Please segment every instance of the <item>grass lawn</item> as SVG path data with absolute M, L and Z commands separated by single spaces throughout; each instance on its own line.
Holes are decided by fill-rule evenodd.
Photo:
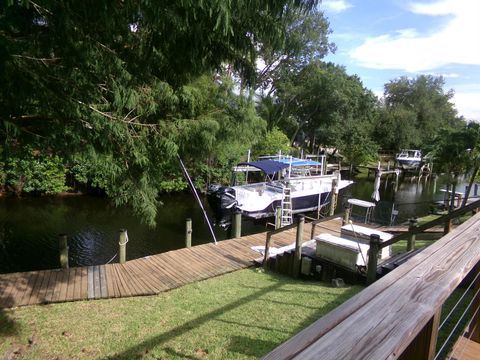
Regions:
M 21 307 L 13 310 L 0 311 L 0 359 L 186 359 L 251 359 L 260 357 L 294 334 L 360 291 L 362 286 L 350 286 L 343 288 L 333 288 L 324 283 L 289 279 L 279 275 L 248 269 L 182 287 L 156 296 L 76 302 L 38 306 Z

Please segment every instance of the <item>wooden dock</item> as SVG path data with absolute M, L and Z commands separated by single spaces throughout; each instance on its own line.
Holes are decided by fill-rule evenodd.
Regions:
M 8 308 L 29 305 L 92 299 L 116 298 L 157 294 L 180 286 L 253 266 L 255 260 L 260 254 L 250 248 L 254 246 L 265 245 L 266 232 L 222 241 L 215 245 L 211 243 L 171 251 L 129 261 L 124 264 L 112 264 L 72 268 L 64 270 L 60 269 L 4 274 L 0 274 L 0 308 Z M 295 243 L 296 229 L 292 229 L 273 236 L 271 246 L 280 247 Z M 335 219 L 317 224 L 315 233 L 328 232 L 334 234 L 340 234 L 341 219 Z M 303 240 L 310 240 L 311 224 L 305 224 Z

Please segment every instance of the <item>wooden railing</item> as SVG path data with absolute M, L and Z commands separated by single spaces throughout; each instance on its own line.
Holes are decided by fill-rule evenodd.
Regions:
M 450 295 L 469 274 L 480 271 L 480 214 L 477 214 L 428 247 L 405 263 L 377 281 L 266 355 L 264 359 L 408 359 L 434 359 L 436 344 L 442 306 Z M 416 228 L 414 232 L 418 233 L 432 226 L 447 221 L 479 206 L 479 202 L 441 218 Z M 477 291 L 473 296 L 474 307 L 477 311 L 471 324 L 473 340 L 480 342 L 478 308 L 480 304 L 480 297 Z M 412 234 L 402 234 L 379 246 L 387 246 L 399 240 L 406 238 Z M 473 288 L 480 289 L 478 275 L 474 281 Z
M 408 232 L 395 236 L 391 239 L 382 243 L 377 235 L 372 235 L 370 240 L 369 259 L 367 270 L 367 284 L 371 284 L 376 280 L 378 255 L 382 248 L 392 245 L 402 240 L 408 240 L 407 246 L 407 250 L 414 250 L 414 243 L 415 235 L 423 232 L 435 226 L 443 224 L 445 235 L 451 230 L 451 224 L 452 220 L 461 216 L 471 211 L 474 211 L 480 207 L 480 200 L 478 200 L 469 204 L 450 213 L 419 226 L 411 222 Z

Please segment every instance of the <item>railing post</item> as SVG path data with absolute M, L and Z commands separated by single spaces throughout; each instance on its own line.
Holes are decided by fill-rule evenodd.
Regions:
M 315 233 L 316 223 L 317 225 L 316 221 L 313 221 L 311 224 L 311 232 L 310 239 L 314 239 Z
M 128 241 L 127 229 L 120 229 L 119 234 L 119 263 L 123 265 L 126 261 L 126 245 Z
M 186 221 L 186 228 L 185 241 L 185 245 L 188 249 L 189 248 L 191 247 L 192 233 L 192 220 L 191 218 L 187 218 Z
M 281 216 L 282 210 L 281 206 L 277 206 L 275 209 L 275 229 L 277 229 L 281 227 Z
M 344 217 L 342 223 L 342 225 L 345 225 L 349 223 L 350 217 L 351 208 L 349 204 L 348 204 L 346 205 L 345 206 L 344 213 Z
M 268 265 L 269 250 L 271 239 L 271 234 L 269 231 L 266 236 L 266 241 L 264 255 L 263 265 L 264 269 L 267 269 Z
M 68 254 L 69 250 L 68 243 L 67 235 L 65 234 L 60 234 L 59 237 L 59 242 L 60 260 L 60 264 L 62 269 L 68 269 L 69 267 L 69 263 Z
M 477 277 L 475 283 L 473 287 L 474 288 L 473 293 L 477 295 L 475 297 L 472 301 L 472 312 L 473 316 L 470 324 L 469 331 L 469 338 L 473 341 L 480 343 L 480 279 Z M 480 261 L 475 268 L 474 275 L 474 279 L 480 271 Z
M 441 306 L 434 315 L 412 341 L 399 357 L 402 360 L 417 360 L 417 359 L 434 360 L 436 353 L 436 346 L 441 315 Z
M 295 254 L 293 264 L 293 277 L 296 278 L 299 276 L 300 270 L 301 259 L 302 253 L 302 249 L 301 249 L 303 241 L 303 231 L 305 219 L 306 218 L 302 215 L 298 217 L 298 219 L 295 248 Z
M 411 251 L 415 249 L 416 234 L 415 233 L 411 233 L 409 238 L 407 242 L 407 251 Z M 409 220 L 409 231 L 414 231 L 418 226 L 418 221 L 416 218 L 412 218 L 410 219 Z
M 241 232 L 242 218 L 241 213 L 240 211 L 236 211 L 234 214 L 233 229 L 234 238 L 238 238 L 241 237 Z
M 444 235 L 448 234 L 451 230 L 452 226 L 452 219 L 450 218 L 446 220 L 444 227 Z
M 367 285 L 369 285 L 376 281 L 377 271 L 378 258 L 378 254 L 380 249 L 380 236 L 377 234 L 370 234 L 370 245 L 368 253 L 367 277 Z

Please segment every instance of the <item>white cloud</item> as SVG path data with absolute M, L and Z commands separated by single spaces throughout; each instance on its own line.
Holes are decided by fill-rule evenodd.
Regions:
M 351 51 L 350 56 L 365 67 L 379 69 L 396 69 L 411 72 L 423 72 L 433 70 L 449 64 L 457 64 L 480 65 L 480 42 L 478 38 L 480 31 L 480 22 L 478 18 L 480 11 L 480 1 L 474 0 L 444 0 L 431 3 L 411 3 L 408 8 L 412 13 L 433 16 L 451 15 L 451 19 L 439 31 L 426 35 L 421 35 L 414 29 L 398 29 L 394 33 L 384 34 L 366 39 L 363 44 Z
M 468 120 L 474 120 L 480 122 L 480 90 L 475 91 L 457 91 L 454 96 L 453 102 L 460 115 L 464 116 Z
M 344 0 L 325 0 L 321 2 L 320 7 L 322 9 L 328 12 L 333 13 L 340 13 L 352 7 L 353 5 Z
M 460 76 L 460 74 L 456 73 L 440 73 L 432 72 L 428 72 L 426 73 L 422 73 L 425 75 L 431 75 L 436 77 L 440 76 L 444 78 L 444 79 L 451 78 L 459 78 Z

